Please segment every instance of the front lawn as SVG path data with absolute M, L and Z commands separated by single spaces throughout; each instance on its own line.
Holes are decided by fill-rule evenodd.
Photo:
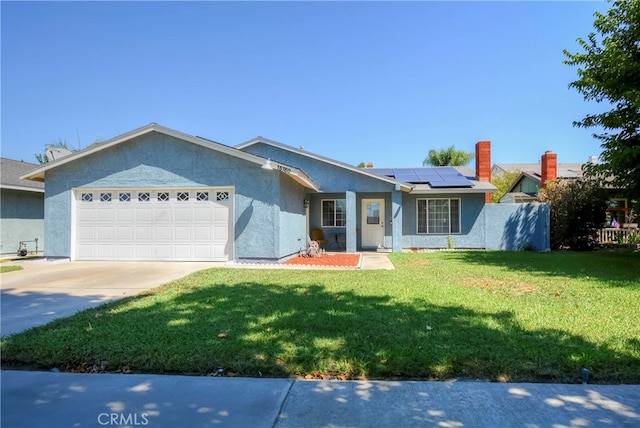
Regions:
M 204 374 L 223 368 L 226 374 L 245 376 L 301 376 L 305 377 L 442 379 L 461 378 L 512 381 L 578 382 L 581 367 L 592 371 L 590 381 L 604 383 L 640 383 L 640 253 L 603 251 L 588 253 L 557 252 L 547 253 L 520 252 L 444 251 L 431 253 L 390 255 L 396 271 L 356 271 L 213 269 L 199 272 L 142 295 L 108 304 L 1 340 L 2 366 L 27 366 L 47 369 Z

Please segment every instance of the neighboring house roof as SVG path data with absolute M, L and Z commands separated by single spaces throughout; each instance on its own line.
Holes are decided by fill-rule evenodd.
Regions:
M 541 163 L 501 163 L 499 164 L 494 164 L 492 168 L 492 174 L 503 174 L 506 172 L 521 172 L 525 171 L 537 176 L 540 177 L 541 173 Z M 557 174 L 558 178 L 574 178 L 582 176 L 582 163 L 557 163 Z
M 297 168 L 267 159 L 253 154 L 247 153 L 232 147 L 210 140 L 194 136 L 159 125 L 155 123 L 147 125 L 98 144 L 93 145 L 57 160 L 46 163 L 35 169 L 31 168 L 30 172 L 24 173 L 21 178 L 30 180 L 41 181 L 45 180 L 46 171 L 108 148 L 121 144 L 134 138 L 153 132 L 164 134 L 178 139 L 251 162 L 264 168 L 277 170 L 287 175 L 305 187 L 318 191 L 319 187 L 305 172 Z
M 563 164 L 558 164 L 557 173 L 557 179 L 575 179 L 583 177 L 582 168 L 581 170 L 582 164 Z M 541 184 L 541 175 L 539 167 L 537 171 L 522 171 L 519 177 L 514 182 L 507 191 L 505 195 L 512 194 L 514 189 L 525 179 L 531 179 L 539 185 Z M 577 165 L 580 167 L 578 168 L 574 167 Z
M 36 164 L 4 158 L 0 158 L 0 188 L 5 189 L 19 190 L 33 192 L 44 193 L 44 183 L 36 182 L 19 178 L 24 174 L 39 166 Z
M 297 149 L 297 148 L 272 140 L 259 136 L 253 139 L 235 146 L 236 149 L 242 150 L 250 146 L 260 143 L 270 145 L 274 147 L 304 156 L 341 168 L 360 174 L 393 184 L 398 184 L 403 191 L 411 191 L 413 185 L 376 173 L 369 169 L 356 167 L 336 160 L 301 149 Z

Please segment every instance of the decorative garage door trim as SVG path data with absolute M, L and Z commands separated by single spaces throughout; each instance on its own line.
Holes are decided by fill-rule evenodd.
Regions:
M 201 261 L 227 261 L 233 259 L 233 207 L 234 191 L 233 187 L 217 188 L 201 188 L 129 189 L 74 189 L 74 260 L 168 260 Z

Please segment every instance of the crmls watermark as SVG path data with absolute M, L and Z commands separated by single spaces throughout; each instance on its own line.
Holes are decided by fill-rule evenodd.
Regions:
M 146 413 L 139 414 L 135 413 L 99 413 L 97 420 L 99 425 L 106 426 L 144 426 L 150 424 Z

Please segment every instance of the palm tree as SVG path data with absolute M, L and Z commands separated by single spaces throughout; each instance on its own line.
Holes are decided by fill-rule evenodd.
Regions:
M 423 166 L 429 165 L 434 166 L 463 166 L 473 159 L 474 154 L 468 152 L 456 150 L 453 145 L 449 147 L 450 148 L 437 150 L 433 149 L 429 150 L 427 158 L 424 159 Z

